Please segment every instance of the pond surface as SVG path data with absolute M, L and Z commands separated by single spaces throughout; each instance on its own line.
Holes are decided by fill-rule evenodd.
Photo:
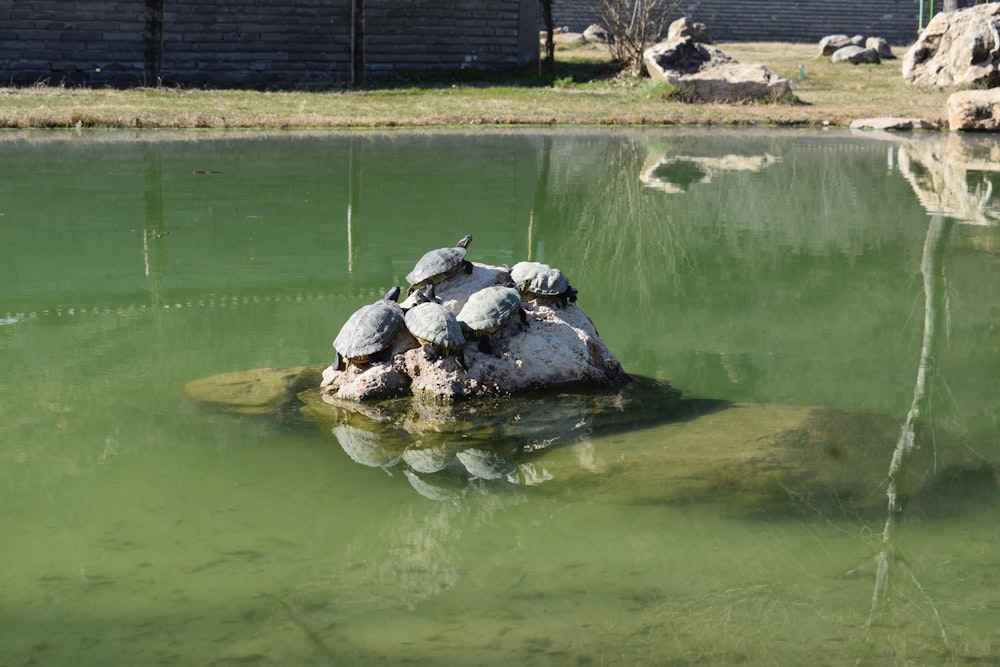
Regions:
M 342 134 L 13 134 L 0 136 L 0 559 L 0 665 L 434 664 L 439 665 L 851 664 L 934 664 L 1000 661 L 1000 514 L 995 467 L 1000 457 L 1000 216 L 996 140 L 956 137 L 682 129 L 629 131 Z M 233 371 L 331 362 L 333 338 L 349 314 L 403 280 L 420 254 L 473 233 L 470 259 L 498 265 L 530 258 L 563 268 L 604 340 L 632 375 L 670 382 L 691 403 L 725 409 L 595 432 L 535 460 L 540 467 L 578 461 L 576 476 L 553 475 L 540 484 L 466 480 L 461 494 L 440 502 L 419 494 L 401 469 L 358 466 L 327 428 L 205 410 L 182 391 L 192 379 Z M 674 446 L 722 450 L 796 427 L 813 439 L 837 438 L 863 452 L 867 501 L 811 498 L 800 489 L 761 497 L 716 487 L 671 494 L 644 457 Z M 885 477 L 910 409 L 918 408 L 917 446 L 926 459 L 899 486 L 904 507 L 886 531 Z M 729 471 L 732 490 L 772 469 L 772 462 L 749 459 Z M 613 466 L 620 450 L 634 456 L 628 469 Z M 810 410 L 822 410 L 826 421 L 796 422 Z

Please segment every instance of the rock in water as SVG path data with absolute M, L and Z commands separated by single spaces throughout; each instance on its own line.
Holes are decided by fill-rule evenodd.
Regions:
M 619 362 L 600 338 L 592 320 L 577 306 L 562 307 L 527 301 L 523 303 L 528 323 L 526 328 L 517 316 L 491 336 L 494 343 L 490 351 L 481 351 L 474 342 L 464 346 L 464 367 L 453 357 L 429 358 L 410 335 L 401 336 L 389 350 L 390 361 L 365 368 L 350 366 L 342 371 L 332 366 L 324 371 L 322 392 L 340 399 L 373 400 L 409 394 L 434 400 L 450 401 L 476 397 L 504 395 L 536 390 L 614 386 L 630 380 Z M 459 313 L 471 295 L 491 286 L 511 284 L 510 276 L 504 268 L 475 263 L 471 274 L 459 274 L 439 286 L 435 296 L 453 312 Z
M 186 393 L 206 406 L 226 412 L 239 414 L 260 415 L 277 413 L 285 409 L 294 401 L 297 394 L 308 388 L 318 386 L 323 366 L 314 365 L 292 368 L 273 369 L 268 368 L 222 374 L 191 381 L 183 387 Z

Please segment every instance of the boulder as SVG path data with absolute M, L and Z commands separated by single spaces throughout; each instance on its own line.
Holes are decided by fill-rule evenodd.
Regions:
M 1000 86 L 1000 3 L 992 2 L 956 11 L 937 14 L 921 33 L 918 39 L 904 56 L 902 71 L 904 80 L 913 85 L 946 87 L 959 86 L 986 88 Z
M 735 61 L 715 47 L 698 43 L 691 35 L 663 41 L 646 49 L 643 58 L 648 72 L 651 78 L 675 85 L 682 77 Z
M 869 37 L 864 44 L 865 48 L 874 49 L 881 60 L 886 60 L 895 59 L 896 57 L 892 52 L 890 45 L 886 39 L 879 37 Z
M 876 64 L 880 63 L 879 55 L 875 49 L 855 45 L 851 45 L 842 48 L 835 51 L 831 57 L 833 63 L 847 62 L 853 64 L 863 64 L 865 63 Z
M 359 401 L 376 400 L 410 394 L 430 400 L 448 401 L 558 388 L 613 386 L 627 383 L 629 378 L 618 361 L 601 340 L 593 323 L 582 310 L 574 305 L 562 307 L 526 300 L 522 304 L 526 314 L 526 325 L 517 316 L 496 334 L 497 341 L 491 352 L 480 351 L 474 340 L 464 345 L 465 368 L 454 355 L 429 360 L 415 339 L 404 330 L 389 349 L 389 362 L 349 366 L 341 371 L 331 366 L 323 371 L 322 392 L 340 399 Z M 506 268 L 474 263 L 472 274 L 459 273 L 436 286 L 436 298 L 455 314 L 459 313 L 470 295 L 487 286 L 509 284 L 510 278 Z M 411 296 L 400 305 L 405 308 L 413 303 Z
M 950 130 L 983 131 L 1000 131 L 1000 88 L 985 90 L 971 90 L 956 92 L 949 97 L 947 103 L 947 111 Z
M 743 65 L 736 63 L 728 63 L 723 65 L 682 77 L 674 84 L 688 96 L 703 102 L 715 103 L 740 102 L 763 99 L 768 100 L 775 100 L 791 94 L 790 82 L 783 78 L 767 67 L 759 64 Z
M 606 44 L 612 42 L 610 33 L 603 27 L 596 24 L 592 24 L 583 32 L 583 36 L 588 42 Z
M 668 83 L 680 90 L 691 100 L 705 102 L 742 102 L 760 99 L 776 99 L 791 93 L 790 83 L 763 65 L 741 65 L 717 48 L 697 42 L 691 35 L 664 41 L 649 48 L 644 53 L 644 61 L 650 78 Z
M 687 19 L 683 17 L 674 21 L 668 28 L 667 36 L 665 41 L 669 41 L 686 37 L 691 37 L 695 42 L 705 44 L 714 44 L 714 37 L 709 33 L 705 23 L 697 22 L 688 23 Z
M 860 46 L 864 39 L 860 36 L 849 37 L 843 34 L 837 34 L 835 35 L 829 35 L 822 38 L 819 43 L 819 52 L 818 57 L 825 57 L 830 56 L 840 49 L 850 46 Z

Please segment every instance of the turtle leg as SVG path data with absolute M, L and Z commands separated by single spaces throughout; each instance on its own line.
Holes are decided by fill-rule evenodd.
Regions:
M 464 350 L 460 348 L 456 355 L 456 361 L 458 365 L 463 371 L 467 371 L 466 358 L 465 360 Z
M 466 260 L 462 263 L 463 269 L 466 274 L 473 274 L 473 265 L 470 261 Z
M 440 357 L 437 351 L 429 344 L 425 343 L 422 347 L 423 353 L 426 360 L 432 362 L 437 361 Z
M 338 353 L 336 356 L 336 362 L 334 366 L 334 370 L 341 371 L 345 370 L 347 366 L 346 360 L 343 356 Z
M 524 308 L 519 308 L 518 315 L 520 322 L 522 330 L 527 329 L 528 327 L 528 321 L 527 314 Z

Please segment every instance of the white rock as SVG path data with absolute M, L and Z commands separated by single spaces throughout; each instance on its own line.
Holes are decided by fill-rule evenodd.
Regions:
M 905 81 L 913 85 L 942 87 L 959 86 L 995 87 L 1000 79 L 1000 4 L 992 2 L 955 11 L 939 13 L 931 20 L 903 58 L 902 74 Z
M 527 301 L 522 303 L 527 315 L 527 326 L 514 317 L 497 335 L 493 353 L 480 352 L 474 340 L 464 346 L 465 369 L 453 355 L 429 362 L 414 339 L 407 333 L 397 338 L 390 350 L 391 362 L 359 366 L 351 365 L 342 372 L 328 367 L 324 372 L 323 391 L 337 398 L 361 401 L 410 394 L 445 401 L 482 396 L 490 396 L 561 387 L 608 386 L 627 382 L 629 378 L 618 361 L 600 338 L 592 321 L 581 309 L 573 305 L 558 308 Z M 504 268 L 475 263 L 472 275 L 459 273 L 438 285 L 434 294 L 447 307 L 457 314 L 471 294 L 487 286 L 508 283 L 509 275 Z
M 1000 131 L 1000 89 L 995 89 L 961 91 L 954 93 L 948 98 L 947 107 L 949 126 L 950 130 Z

